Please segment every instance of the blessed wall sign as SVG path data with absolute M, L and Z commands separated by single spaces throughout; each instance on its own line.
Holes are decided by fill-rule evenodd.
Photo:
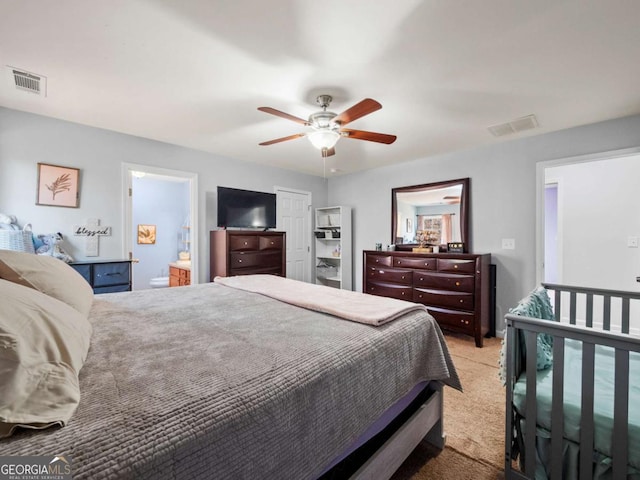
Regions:
M 74 233 L 74 236 L 82 236 L 86 237 L 85 254 L 88 257 L 99 256 L 99 236 L 111 236 L 111 227 L 100 226 L 100 219 L 88 219 L 85 225 L 74 225 L 73 229 Z

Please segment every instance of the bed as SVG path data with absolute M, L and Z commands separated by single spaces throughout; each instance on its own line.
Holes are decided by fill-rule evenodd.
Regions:
M 640 376 L 640 293 L 546 284 L 528 294 L 506 317 L 505 367 L 506 397 L 505 478 L 510 479 L 617 479 L 640 478 L 640 385 L 637 380 Z
M 442 386 L 461 387 L 439 326 L 424 309 L 412 307 L 379 326 L 347 320 L 309 306 L 309 288 L 330 307 L 340 301 L 327 299 L 324 287 L 278 278 L 277 290 L 286 297 L 300 284 L 304 303 L 302 307 L 250 290 L 266 275 L 246 276 L 250 285 L 213 283 L 185 287 L 99 295 L 92 300 L 87 316 L 91 331 L 89 349 L 78 375 L 80 399 L 71 416 L 54 426 L 39 424 L 13 429 L 10 437 L 0 439 L 0 449 L 4 455 L 64 455 L 72 458 L 74 479 L 157 478 L 262 478 L 297 479 L 332 478 L 332 472 L 345 463 L 340 461 L 371 437 L 378 439 L 394 416 L 408 419 L 381 442 L 404 446 L 403 458 L 393 460 L 394 469 L 423 437 L 442 448 Z M 354 478 L 383 478 L 392 474 L 379 471 L 391 448 L 383 448 L 383 457 L 373 456 L 354 468 Z M 0 303 L 24 293 L 19 281 L 3 272 L 0 251 Z M 352 303 L 367 302 L 369 296 L 350 291 Z M 58 292 L 33 284 L 38 294 L 60 296 Z M 404 407 L 410 403 L 414 409 L 407 413 Z

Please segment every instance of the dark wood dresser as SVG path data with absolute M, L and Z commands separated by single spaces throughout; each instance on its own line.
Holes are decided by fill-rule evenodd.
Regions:
M 286 243 L 285 232 L 266 231 L 226 230 L 210 231 L 210 277 L 211 281 L 217 276 L 231 276 L 263 273 L 286 276 Z
M 473 336 L 477 347 L 482 347 L 484 336 L 490 332 L 490 254 L 461 254 L 447 253 L 429 254 L 394 251 L 363 251 L 363 289 L 365 293 L 396 298 L 424 304 L 442 328 Z

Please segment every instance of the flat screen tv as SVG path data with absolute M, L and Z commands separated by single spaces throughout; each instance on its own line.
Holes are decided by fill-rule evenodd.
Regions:
M 242 228 L 258 228 L 267 229 L 276 227 L 276 194 L 244 190 L 219 186 L 217 189 L 217 219 L 218 227 L 225 228 L 231 227 Z

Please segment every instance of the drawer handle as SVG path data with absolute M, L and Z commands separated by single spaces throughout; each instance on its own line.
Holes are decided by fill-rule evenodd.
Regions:
M 402 262 L 400 261 L 399 261 L 397 262 L 399 266 Z
M 271 241 L 271 245 L 274 245 L 274 243 L 275 242 Z
M 455 284 L 456 286 L 460 286 L 460 282 L 458 281 L 456 281 Z
M 401 292 L 401 293 L 404 297 L 405 293 L 405 292 Z
M 242 259 L 240 259 L 239 258 L 238 263 L 242 263 Z
M 402 276 L 401 279 L 405 279 L 405 276 Z
M 454 269 L 458 269 L 458 265 L 454 265 Z
M 465 301 L 462 299 L 460 299 L 459 302 L 462 303 Z
M 427 267 L 430 265 L 428 264 L 430 263 L 426 262 L 423 264 Z
M 248 242 L 246 241 L 245 240 L 244 245 L 248 245 Z
M 379 263 L 379 260 L 377 259 L 374 261 L 377 263 Z
M 423 277 L 422 278 L 421 276 L 420 281 L 423 281 Z

